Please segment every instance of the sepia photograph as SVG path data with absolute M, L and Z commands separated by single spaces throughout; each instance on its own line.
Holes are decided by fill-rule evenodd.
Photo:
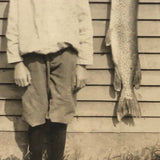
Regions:
M 160 0 L 0 0 L 0 160 L 160 160 Z

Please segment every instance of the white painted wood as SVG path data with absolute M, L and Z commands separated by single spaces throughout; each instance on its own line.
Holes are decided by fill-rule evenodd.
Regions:
M 138 36 L 160 36 L 160 21 L 138 21 Z M 100 21 L 96 20 L 98 21 L 93 21 L 94 36 L 105 36 L 105 34 L 108 28 L 109 22 L 110 21 Z M 5 35 L 6 30 L 7 20 L 2 20 L 1 18 L 0 23 L 0 35 Z
M 96 101 L 94 100 L 100 101 L 98 100 L 105 101 L 113 101 L 117 100 L 117 96 L 114 91 L 112 86 L 86 86 L 86 87 L 79 91 L 77 96 L 77 100 L 89 100 Z M 135 90 L 138 100 L 143 101 L 159 101 L 160 99 L 160 87 L 143 87 L 139 88 L 141 89 Z M 24 93 L 25 89 L 21 87 L 17 87 L 16 85 L 0 85 L 0 99 L 20 99 L 22 94 Z
M 90 132 L 94 133 L 101 132 L 101 133 L 106 132 L 112 132 L 116 133 L 125 132 L 143 132 L 143 133 L 147 132 L 151 132 L 155 133 L 160 132 L 160 127 L 158 127 L 160 122 L 160 118 L 135 118 L 133 124 L 131 120 L 127 119 L 125 120 L 125 124 L 124 122 L 116 123 L 116 121 L 115 119 L 102 117 L 101 118 L 95 117 L 86 118 L 88 117 L 84 118 L 74 118 L 72 122 L 69 124 L 68 128 L 68 132 Z M 27 127 L 28 128 L 25 122 L 21 120 L 21 118 L 11 116 L 7 117 L 1 116 L 0 119 L 1 123 L 0 124 L 0 131 L 27 131 Z
M 115 116 L 114 111 L 115 106 L 117 102 L 96 102 L 92 102 L 78 101 L 77 104 L 75 116 L 86 116 L 84 117 L 90 116 L 94 117 L 98 116 L 99 117 L 104 116 L 108 116 L 110 117 Z M 7 115 L 8 116 L 17 116 L 22 114 L 22 105 L 20 100 L 0 100 L 0 115 L 3 116 Z M 158 117 L 160 114 L 160 102 L 139 102 L 140 107 L 142 112 L 142 116 L 145 117 Z
M 158 38 L 138 38 L 138 43 L 139 47 L 138 48 L 139 52 L 146 53 L 160 53 L 160 38 L 156 37 Z M 109 47 L 105 47 L 105 42 L 104 38 L 95 38 L 93 39 L 94 45 L 94 52 L 98 53 L 101 52 L 109 52 L 110 50 L 110 48 Z M 3 52 L 1 51 L 6 51 L 7 45 L 6 38 L 2 37 L 0 37 L 0 51 Z
M 111 85 L 113 81 L 113 70 L 89 70 L 87 71 L 88 75 L 88 80 L 87 84 L 92 85 Z M 142 71 L 142 80 L 141 84 L 144 85 L 160 85 L 160 71 L 158 70 L 156 71 Z M 0 83 L 14 83 L 14 74 L 12 69 L 6 70 L 8 69 L 2 69 L 4 70 L 0 70 Z
M 140 4 L 139 6 L 138 19 L 160 19 L 160 5 L 158 4 L 150 5 L 152 4 L 144 4 L 146 5 Z M 110 11 L 110 4 L 106 3 L 92 3 L 90 4 L 92 17 L 94 19 L 109 19 Z M 0 18 L 7 18 L 8 10 L 8 2 L 0 2 L 1 3 L 0 6 Z

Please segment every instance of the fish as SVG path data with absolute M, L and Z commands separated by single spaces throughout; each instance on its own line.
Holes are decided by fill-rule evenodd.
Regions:
M 112 60 L 113 60 L 114 68 L 114 78 L 113 82 L 114 90 L 119 93 L 118 101 L 116 110 L 116 114 L 118 121 L 120 121 L 126 116 L 142 117 L 141 116 L 141 110 L 135 94 L 134 88 L 136 89 L 140 88 L 141 80 L 141 70 L 139 57 L 138 52 L 137 29 L 137 20 L 138 4 L 138 0 L 111 0 L 111 12 L 110 17 L 109 28 L 106 35 L 106 46 L 111 46 Z

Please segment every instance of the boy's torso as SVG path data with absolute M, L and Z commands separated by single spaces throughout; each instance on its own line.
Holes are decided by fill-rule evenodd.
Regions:
M 21 42 L 20 49 L 22 54 L 27 52 L 31 52 L 34 51 L 40 53 L 46 54 L 49 52 L 53 52 L 58 50 L 67 46 L 62 42 L 68 42 L 77 48 L 78 48 L 78 37 L 79 33 L 78 31 L 77 8 L 77 0 L 45 0 L 45 4 L 43 0 L 17 0 L 18 4 L 18 18 L 19 38 L 20 44 Z

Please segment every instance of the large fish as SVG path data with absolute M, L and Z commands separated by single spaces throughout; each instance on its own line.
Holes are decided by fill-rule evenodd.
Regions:
M 116 91 L 121 91 L 119 98 L 119 101 L 117 105 L 117 112 L 116 110 L 117 118 L 120 122 L 124 116 L 130 115 L 138 117 L 142 116 L 141 115 L 141 111 L 134 92 L 134 87 L 139 89 L 141 79 L 141 75 L 139 59 L 138 55 L 137 34 L 137 22 L 138 0 L 111 0 L 111 13 L 109 29 L 106 36 L 106 44 L 107 46 L 111 45 L 112 53 L 112 57 L 114 64 L 115 69 L 114 76 L 114 80 L 113 84 Z

